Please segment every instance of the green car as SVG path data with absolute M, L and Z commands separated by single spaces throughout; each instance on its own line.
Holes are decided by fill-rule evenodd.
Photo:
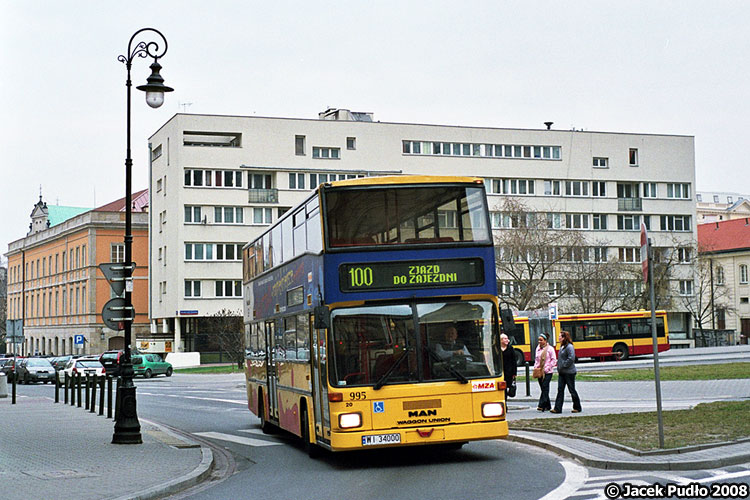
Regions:
M 173 371 L 172 365 L 162 359 L 160 355 L 156 354 L 139 354 L 132 357 L 132 362 L 135 375 L 143 375 L 146 379 L 159 374 L 163 374 L 169 377 L 172 375 Z

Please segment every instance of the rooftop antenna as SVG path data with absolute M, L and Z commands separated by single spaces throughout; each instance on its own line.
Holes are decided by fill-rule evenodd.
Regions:
M 187 108 L 191 106 L 194 103 L 190 102 L 179 102 L 178 105 L 182 107 L 182 111 L 183 113 L 187 112 Z

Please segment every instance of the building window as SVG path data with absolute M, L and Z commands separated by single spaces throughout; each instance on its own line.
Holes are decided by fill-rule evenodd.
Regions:
M 596 168 L 608 168 L 608 158 L 604 157 L 593 157 L 593 167 Z
M 202 223 L 202 208 L 199 206 L 194 206 L 184 205 L 184 223 Z
M 544 180 L 544 194 L 546 195 L 559 196 L 561 193 L 560 185 L 560 181 L 556 180 Z
M 184 290 L 186 299 L 188 297 L 201 297 L 201 281 L 197 280 L 185 280 L 185 286 Z
M 214 170 L 192 169 L 185 169 L 184 184 L 187 187 L 204 187 L 227 188 L 242 188 L 242 172 L 238 170 Z
M 592 257 L 593 262 L 606 262 L 608 257 L 608 247 L 592 247 L 591 249 Z
M 696 201 L 701 202 L 702 202 L 702 195 L 700 194 L 696 194 Z
M 346 141 L 347 146 L 347 150 L 355 150 L 356 148 L 356 138 L 354 137 L 347 137 Z
M 111 253 L 110 262 L 115 263 L 121 263 L 125 262 L 125 247 L 124 243 L 116 243 L 111 245 Z
M 566 222 L 565 227 L 568 229 L 589 229 L 589 218 L 588 214 L 565 214 L 565 220 Z
M 592 195 L 595 197 L 606 197 L 606 181 L 592 181 Z
M 244 214 L 243 207 L 214 207 L 214 222 L 218 224 L 244 224 Z
M 562 214 L 556 213 L 546 213 L 547 229 L 562 229 Z
M 661 231 L 691 231 L 690 222 L 690 215 L 679 216 L 681 215 L 669 216 L 662 215 L 661 217 L 660 215 Z
M 633 263 L 640 262 L 640 247 L 620 247 L 618 250 L 618 257 L 621 262 L 629 263 Z
M 161 156 L 162 156 L 162 145 L 158 145 L 158 146 L 152 149 L 151 156 L 151 161 L 155 160 Z
M 293 189 L 304 190 L 305 188 L 305 174 L 301 173 L 289 173 L 289 189 Z
M 657 198 L 657 183 L 650 182 L 646 182 L 642 184 L 643 198 Z
M 402 153 L 413 155 L 474 156 L 501 158 L 522 158 L 544 160 L 561 160 L 561 146 L 527 145 L 508 145 L 472 143 L 457 143 L 437 142 L 402 140 Z
M 320 159 L 340 159 L 340 148 L 322 147 L 313 147 L 313 158 Z
M 242 297 L 241 281 L 237 280 L 217 280 L 215 283 L 215 297 Z
M 593 214 L 592 219 L 593 223 L 592 226 L 594 230 L 607 230 L 607 214 Z
M 295 138 L 295 154 L 299 156 L 304 156 L 305 154 L 305 136 L 301 135 L 296 135 Z
M 253 207 L 253 224 L 261 224 L 266 225 L 272 223 L 272 208 L 267 208 Z
M 679 280 L 679 292 L 681 296 L 693 296 L 693 280 Z
M 617 215 L 618 225 L 618 230 L 635 231 L 640 230 L 640 215 Z
M 691 249 L 686 247 L 676 249 L 677 255 L 677 259 L 679 263 L 691 263 Z
M 633 167 L 637 167 L 639 165 L 638 156 L 638 149 L 634 148 L 630 148 L 629 151 L 629 166 Z
M 739 278 L 740 284 L 747 284 L 748 282 L 748 267 L 746 264 L 743 264 L 739 265 Z
M 718 266 L 715 268 L 716 274 L 716 284 L 719 285 L 724 285 L 725 283 L 725 275 L 724 270 L 722 266 Z
M 667 198 L 684 199 L 689 199 L 690 195 L 689 184 L 685 183 L 667 183 Z
M 588 196 L 588 191 L 589 185 L 587 181 L 565 181 L 565 196 Z
M 156 186 L 157 188 L 157 192 L 161 192 L 162 190 L 162 179 L 158 179 L 157 182 Z
M 241 147 L 241 133 L 217 132 L 207 132 L 183 131 L 183 146 L 190 146 L 213 147 L 228 147 L 237 148 Z

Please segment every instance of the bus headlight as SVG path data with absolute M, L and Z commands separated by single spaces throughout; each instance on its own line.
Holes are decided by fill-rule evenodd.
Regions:
M 343 429 L 347 429 L 359 427 L 362 425 L 362 418 L 361 413 L 347 413 L 339 415 L 339 427 Z
M 491 418 L 502 417 L 504 414 L 504 407 L 502 403 L 496 402 L 491 403 L 484 403 L 482 406 L 482 416 L 485 418 Z

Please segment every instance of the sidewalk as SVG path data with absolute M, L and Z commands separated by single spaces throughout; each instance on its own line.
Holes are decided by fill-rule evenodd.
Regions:
M 111 445 L 114 421 L 79 408 L 53 402 L 47 398 L 18 397 L 16 405 L 12 405 L 9 397 L 0 400 L 0 496 L 6 500 L 49 500 L 74 498 L 78 500 L 127 499 L 148 499 L 159 498 L 193 485 L 203 480 L 210 474 L 213 461 L 212 451 L 160 425 L 140 419 L 143 443 L 139 445 Z
M 541 432 L 510 429 L 509 440 L 538 446 L 554 452 L 562 456 L 574 459 L 587 466 L 608 469 L 641 470 L 703 470 L 750 462 L 750 437 L 737 442 L 712 444 L 675 449 L 644 452 L 594 438 L 584 438 L 560 432 Z M 656 411 L 654 381 L 638 382 L 577 382 L 576 387 L 582 399 L 583 412 L 575 415 L 570 413 L 571 405 L 570 397 L 567 391 L 562 415 L 536 411 L 540 388 L 536 382 L 531 384 L 531 396 L 526 396 L 525 384 L 518 385 L 519 396 L 508 400 L 508 414 L 509 422 L 520 419 L 552 418 L 619 413 L 638 411 Z M 702 402 L 721 401 L 750 398 L 750 379 L 739 380 L 679 381 L 661 382 L 663 411 L 691 408 Z M 550 392 L 552 399 L 556 394 L 557 384 L 553 383 Z

